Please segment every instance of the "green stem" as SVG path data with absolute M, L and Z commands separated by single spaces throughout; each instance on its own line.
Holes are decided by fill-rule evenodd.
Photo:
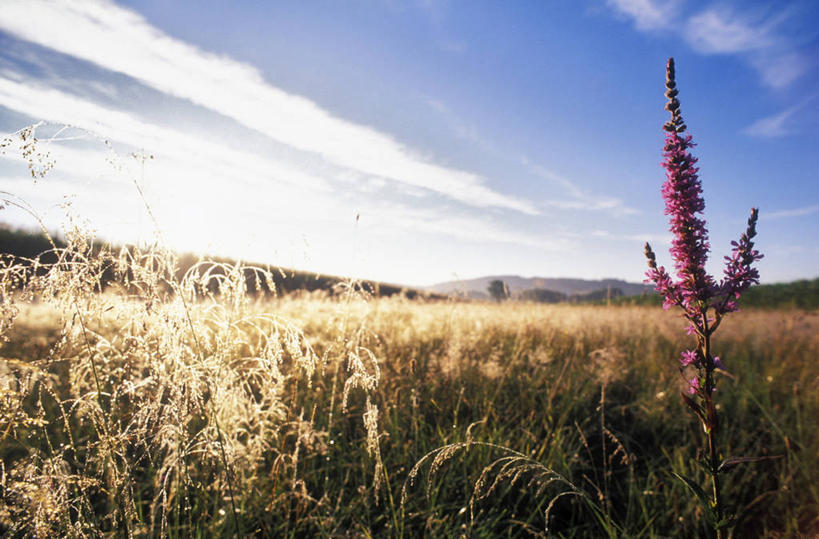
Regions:
M 723 519 L 723 514 L 721 498 L 721 487 L 718 469 L 719 465 L 713 428 L 708 433 L 708 439 L 710 463 L 709 467 L 712 477 L 714 510 L 716 519 L 715 530 L 717 539 L 722 539 L 723 535 L 719 524 Z
M 723 539 L 723 534 L 720 525 L 723 519 L 723 512 L 721 496 L 721 485 L 719 475 L 719 458 L 716 443 L 716 432 L 718 428 L 718 421 L 716 408 L 713 402 L 714 378 L 714 367 L 710 349 L 710 338 L 717 325 L 709 330 L 707 313 L 703 313 L 703 350 L 705 361 L 706 376 L 705 380 L 704 395 L 706 407 L 706 428 L 709 457 L 709 464 L 708 468 L 712 477 L 712 500 L 715 517 L 715 533 L 717 539 Z

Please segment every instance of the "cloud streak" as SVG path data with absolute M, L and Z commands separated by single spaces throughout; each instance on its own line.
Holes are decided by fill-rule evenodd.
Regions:
M 510 157 L 524 167 L 527 173 L 544 180 L 560 189 L 568 199 L 559 199 L 541 200 L 537 203 L 539 208 L 570 210 L 603 211 L 618 215 L 627 215 L 639 213 L 635 209 L 625 206 L 619 198 L 590 193 L 580 188 L 577 183 L 566 177 L 544 167 L 525 155 L 521 155 L 517 158 Z M 423 99 L 446 123 L 453 131 L 456 136 L 476 146 L 483 152 L 488 152 L 509 159 L 509 154 L 491 140 L 481 136 L 476 128 L 460 118 L 442 101 L 430 98 Z
M 737 54 L 771 47 L 775 42 L 771 34 L 771 24 L 752 25 L 747 21 L 724 9 L 711 8 L 703 11 L 689 18 L 685 26 L 685 36 L 687 41 L 695 50 L 704 54 Z
M 776 114 L 759 119 L 744 129 L 743 133 L 750 136 L 762 138 L 777 138 L 789 135 L 792 131 L 787 126 L 790 120 L 816 96 L 811 96 L 796 105 L 788 108 Z
M 667 0 L 663 1 L 653 0 L 606 0 L 607 5 L 622 15 L 633 19 L 637 29 L 646 31 L 651 30 L 656 30 L 669 27 L 678 10 L 679 4 L 679 0 Z
M 531 173 L 539 177 L 557 185 L 564 189 L 571 198 L 567 200 L 556 199 L 543 201 L 542 205 L 546 207 L 568 210 L 605 211 L 618 215 L 632 215 L 640 212 L 635 209 L 624 205 L 623 201 L 617 197 L 594 196 L 581 189 L 573 182 L 567 178 L 531 161 L 528 157 L 522 156 L 521 161 Z
M 694 50 L 703 54 L 715 54 L 738 55 L 746 59 L 759 73 L 764 84 L 774 88 L 783 88 L 788 86 L 802 75 L 807 69 L 807 61 L 777 30 L 788 18 L 787 11 L 767 18 L 753 18 L 721 6 L 707 9 L 689 18 L 684 28 L 684 38 Z
M 127 148 L 158 148 L 156 159 L 151 161 L 145 178 L 140 181 L 166 241 L 175 248 L 205 252 L 217 252 L 254 259 L 281 260 L 281 255 L 294 250 L 282 238 L 299 236 L 321 239 L 330 246 L 315 255 L 316 270 L 329 271 L 343 254 L 332 249 L 344 245 L 344 225 L 358 211 L 374 226 L 370 232 L 394 238 L 405 237 L 409 232 L 476 242 L 489 242 L 555 251 L 571 250 L 574 244 L 565 238 L 540 236 L 516 230 L 486 215 L 470 215 L 472 208 L 413 207 L 385 200 L 382 182 L 377 178 L 364 178 L 339 167 L 320 177 L 273 158 L 239 150 L 169 127 L 146 122 L 128 113 L 112 109 L 55 89 L 43 87 L 21 74 L 6 72 L 0 76 L 0 104 L 19 113 L 75 127 L 66 138 L 80 140 L 76 143 L 49 142 L 47 134 L 39 133 L 41 144 L 47 144 L 57 166 L 39 186 L 32 183 L 19 156 L 9 152 L 0 159 L 18 167 L 16 172 L 0 176 L 0 183 L 47 210 L 53 206 L 55 192 L 72 195 L 76 209 L 119 241 L 136 241 L 151 237 L 152 226 L 131 184 L 131 178 L 138 177 L 138 162 L 122 158 L 117 162 L 124 167 L 121 174 L 106 163 L 107 153 L 102 138 Z M 264 229 L 258 233 L 248 229 L 247 222 Z M 264 241 L 267 251 L 259 251 L 259 241 Z
M 538 213 L 532 204 L 498 192 L 487 186 L 485 178 L 471 172 L 444 167 L 431 162 L 389 136 L 372 128 L 338 118 L 307 99 L 286 92 L 266 82 L 255 68 L 227 57 L 209 53 L 164 34 L 138 14 L 105 1 L 65 3 L 32 0 L 6 2 L 0 12 L 0 29 L 17 37 L 135 78 L 145 85 L 219 113 L 276 141 L 296 149 L 317 154 L 332 164 L 427 190 L 475 207 L 495 207 L 531 214 Z M 27 20 L 36 20 L 37 24 L 22 24 Z
M 776 138 L 784 136 L 789 133 L 785 126 L 786 123 L 798 109 L 798 107 L 791 107 L 777 114 L 759 119 L 745 129 L 744 133 L 751 136 L 765 138 Z
M 763 219 L 771 220 L 798 217 L 819 213 L 819 204 L 805 207 L 783 210 L 766 214 L 762 214 Z
M 321 189 L 326 187 L 325 181 L 300 169 L 247 152 L 236 150 L 200 137 L 192 136 L 175 129 L 145 122 L 125 112 L 108 108 L 54 89 L 40 87 L 31 81 L 23 79 L 19 81 L 0 76 L 0 102 L 6 107 L 33 118 L 41 118 L 52 122 L 74 126 L 128 145 L 133 148 L 149 148 L 153 151 L 166 154 L 170 160 L 175 157 L 184 158 L 186 167 L 198 162 L 205 163 L 204 169 L 210 173 L 229 178 L 240 178 L 247 182 L 258 185 L 260 178 L 274 178 L 278 181 L 305 188 Z
M 792 16 L 786 9 L 766 18 L 735 10 L 723 4 L 708 7 L 694 14 L 683 14 L 680 1 L 644 0 L 607 0 L 607 5 L 618 14 L 632 19 L 636 28 L 643 31 L 667 30 L 677 34 L 695 51 L 704 55 L 731 55 L 740 57 L 758 72 L 764 85 L 774 88 L 783 88 L 790 85 L 807 71 L 809 64 L 808 60 L 782 32 L 781 28 Z

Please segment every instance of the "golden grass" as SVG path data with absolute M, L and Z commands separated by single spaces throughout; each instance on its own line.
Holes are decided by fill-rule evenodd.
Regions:
M 582 536 L 589 533 L 666 534 L 683 518 L 682 536 L 698 534 L 696 510 L 663 474 L 663 468 L 689 469 L 691 422 L 675 396 L 684 383 L 674 365 L 687 340 L 680 317 L 655 308 L 410 301 L 400 298 L 370 299 L 353 285 L 332 298 L 318 293 L 265 299 L 248 290 L 244 269 L 203 263 L 177 281 L 172 253 L 159 249 L 96 254 L 78 234 L 55 264 L 38 273 L 6 264 L 3 294 L 6 343 L 0 351 L 1 484 L 0 529 L 17 536 L 128 534 L 168 536 L 254 534 L 258 535 L 375 533 L 383 535 L 451 534 L 465 526 L 479 534 L 543 532 L 552 519 L 559 534 Z M 768 534 L 815 531 L 817 438 L 810 420 L 819 410 L 819 313 L 794 311 L 746 311 L 730 317 L 715 344 L 730 374 L 721 377 L 719 399 L 728 415 L 724 429 L 728 450 L 784 454 L 786 458 L 742 476 L 726 489 L 737 506 L 759 506 L 758 496 L 779 501 L 760 517 L 745 516 L 747 526 L 761 526 Z M 597 529 L 563 495 L 584 496 L 599 512 Z M 461 451 L 476 452 L 458 479 L 446 476 L 447 464 Z M 116 282 L 100 293 L 102 271 L 115 267 Z M 411 472 L 427 484 L 422 495 L 407 480 Z M 513 494 L 509 484 L 524 484 L 523 494 Z M 16 288 L 25 273 L 23 292 Z

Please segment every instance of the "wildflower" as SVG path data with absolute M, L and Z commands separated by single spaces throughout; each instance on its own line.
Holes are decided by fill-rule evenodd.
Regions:
M 693 350 L 683 354 L 682 367 L 693 365 L 710 369 L 719 368 L 705 346 L 707 339 L 717 329 L 722 315 L 738 310 L 736 301 L 751 285 L 759 282 L 759 272 L 751 265 L 763 257 L 754 247 L 758 209 L 752 208 L 747 228 L 738 241 L 734 241 L 731 255 L 725 257 L 726 265 L 723 278 L 719 284 L 705 270 L 710 244 L 705 221 L 701 216 L 705 208 L 697 161 L 690 151 L 694 144 L 682 117 L 675 78 L 674 58 L 668 60 L 666 75 L 666 108 L 672 116 L 664 125 L 665 137 L 662 166 L 666 169 L 666 179 L 662 188 L 662 195 L 665 202 L 665 214 L 669 216 L 669 229 L 672 234 L 670 253 L 673 260 L 676 279 L 662 266 L 657 265 L 656 257 L 649 244 L 645 243 L 645 253 L 648 262 L 647 281 L 655 283 L 655 290 L 664 297 L 663 307 L 680 306 L 689 323 L 686 328 L 687 334 L 697 336 L 700 347 L 698 359 Z M 708 310 L 713 309 L 714 319 L 707 317 Z
M 656 283 L 656 289 L 665 297 L 664 308 L 676 304 L 682 306 L 694 321 L 698 320 L 704 312 L 709 299 L 716 287 L 713 279 L 705 271 L 709 248 L 708 235 L 704 220 L 698 217 L 705 209 L 701 185 L 698 175 L 697 160 L 688 150 L 694 146 L 691 135 L 684 132 L 687 128 L 682 117 L 676 89 L 674 61 L 670 59 L 667 66 L 666 95 L 668 102 L 665 107 L 671 114 L 671 119 L 664 125 L 665 137 L 663 166 L 666 170 L 666 180 L 661 191 L 665 202 L 665 214 L 669 216 L 670 228 L 673 237 L 670 251 L 678 279 L 676 284 L 662 267 L 657 268 L 650 246 L 646 243 L 646 254 L 649 259 L 648 279 Z
M 692 395 L 696 394 L 699 391 L 700 387 L 700 382 L 698 377 L 692 377 L 688 382 L 689 386 L 688 389 L 688 393 Z
M 687 350 L 682 353 L 681 366 L 686 367 L 693 364 L 698 366 L 699 360 L 698 353 L 693 350 Z
M 754 247 L 758 209 L 752 208 L 747 228 L 738 241 L 733 242 L 731 255 L 725 257 L 724 278 L 718 283 L 705 269 L 710 247 L 707 228 L 702 217 L 705 207 L 695 158 L 689 153 L 694 144 L 681 115 L 675 78 L 674 58 L 668 60 L 666 75 L 666 108 L 672 116 L 664 125 L 665 139 L 662 165 L 667 172 L 662 191 L 672 239 L 670 251 L 674 264 L 676 281 L 663 266 L 658 266 L 655 255 L 649 244 L 645 243 L 645 254 L 648 262 L 647 281 L 655 283 L 655 290 L 664 297 L 663 307 L 667 309 L 675 305 L 681 307 L 688 322 L 685 332 L 697 338 L 697 348 L 682 352 L 680 363 L 681 373 L 691 367 L 696 368 L 696 376 L 687 379 L 687 393 L 693 397 L 683 396 L 683 401 L 697 415 L 707 436 L 708 468 L 712 476 L 714 494 L 710 503 L 715 515 L 715 529 L 718 539 L 722 537 L 720 522 L 723 514 L 719 480 L 720 466 L 715 437 L 719 422 L 713 394 L 716 389 L 715 370 L 724 368 L 720 358 L 711 354 L 711 337 L 720 324 L 723 315 L 738 309 L 736 301 L 751 285 L 759 282 L 759 272 L 751 265 L 763 257 Z
M 756 234 L 756 224 L 758 217 L 758 209 L 752 208 L 748 222 L 748 226 L 745 233 L 741 235 L 739 242 L 731 241 L 733 247 L 731 256 L 725 256 L 726 266 L 723 279 L 720 285 L 719 292 L 723 297 L 722 303 L 715 307 L 716 311 L 721 314 L 737 311 L 736 299 L 753 284 L 758 284 L 759 280 L 758 269 L 750 267 L 755 262 L 764 257 L 754 248 L 753 238 Z

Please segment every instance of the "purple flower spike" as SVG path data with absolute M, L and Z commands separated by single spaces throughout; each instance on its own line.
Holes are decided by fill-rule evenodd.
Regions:
M 758 270 L 751 267 L 754 262 L 760 260 L 764 256 L 753 248 L 754 244 L 752 240 L 756 234 L 756 223 L 758 219 L 758 209 L 752 207 L 747 230 L 740 238 L 739 242 L 731 241 L 733 247 L 731 255 L 724 257 L 726 261 L 726 267 L 724 271 L 724 278 L 720 284 L 719 291 L 724 298 L 722 302 L 715 309 L 721 314 L 738 310 L 735 300 L 753 284 L 758 284 L 759 280 Z
M 687 128 L 682 117 L 676 89 L 674 61 L 670 59 L 667 66 L 666 95 L 669 100 L 665 107 L 671 114 L 671 118 L 664 126 L 666 133 L 662 166 L 666 169 L 666 180 L 661 191 L 665 202 L 665 214 L 669 216 L 670 230 L 673 236 L 670 252 L 672 256 L 678 280 L 673 286 L 675 293 L 671 299 L 665 291 L 672 287 L 666 284 L 660 291 L 660 281 L 654 277 L 664 277 L 652 271 L 651 262 L 648 277 L 657 283 L 658 291 L 666 296 L 666 301 L 681 305 L 692 317 L 698 319 L 707 307 L 707 302 L 715 286 L 714 280 L 705 271 L 709 248 L 708 235 L 704 220 L 699 217 L 705 209 L 701 185 L 698 175 L 697 160 L 688 150 L 695 145 L 690 134 L 685 133 Z
M 667 173 L 662 192 L 672 238 L 670 250 L 676 279 L 657 263 L 655 254 L 649 244 L 645 243 L 645 255 L 648 261 L 647 282 L 655 283 L 655 289 L 664 298 L 663 307 L 667 309 L 675 305 L 681 307 L 687 321 L 686 332 L 697 339 L 697 348 L 681 352 L 680 371 L 684 378 L 688 395 L 682 393 L 683 401 L 697 416 L 707 436 L 708 470 L 712 474 L 713 498 L 709 501 L 714 511 L 715 535 L 719 539 L 725 526 L 718 477 L 722 470 L 720 454 L 716 446 L 715 434 L 719 426 L 718 408 L 713 399 L 717 383 L 716 370 L 725 371 L 720 358 L 712 355 L 711 337 L 721 323 L 723 316 L 738 309 L 737 300 L 751 285 L 759 283 L 759 274 L 753 264 L 763 257 L 754 247 L 758 209 L 752 208 L 746 231 L 734 243 L 730 256 L 725 257 L 724 275 L 719 284 L 705 269 L 710 247 L 705 221 L 702 217 L 705 207 L 696 159 L 690 151 L 694 144 L 681 115 L 675 78 L 674 58 L 668 60 L 666 75 L 666 108 L 672 116 L 664 125 L 665 137 L 662 165 Z
M 689 150 L 695 146 L 682 118 L 675 78 L 674 58 L 668 60 L 666 76 L 666 108 L 672 116 L 664 125 L 665 139 L 662 165 L 666 171 L 666 179 L 662 188 L 662 195 L 665 202 L 665 213 L 669 218 L 669 229 L 672 234 L 670 253 L 673 259 L 676 281 L 662 266 L 658 266 L 655 255 L 649 244 L 645 244 L 645 254 L 648 260 L 647 282 L 655 283 L 655 290 L 663 296 L 665 309 L 675 305 L 680 306 L 691 323 L 689 333 L 703 336 L 718 326 L 721 315 L 738 309 L 736 301 L 751 285 L 759 282 L 759 272 L 751 266 L 763 256 L 753 248 L 759 210 L 752 208 L 747 229 L 738 242 L 732 242 L 733 248 L 731 256 L 727 256 L 723 280 L 718 284 L 705 270 L 710 247 L 707 228 L 702 215 L 705 208 L 696 160 Z M 706 319 L 706 313 L 712 307 L 716 315 L 714 320 Z

